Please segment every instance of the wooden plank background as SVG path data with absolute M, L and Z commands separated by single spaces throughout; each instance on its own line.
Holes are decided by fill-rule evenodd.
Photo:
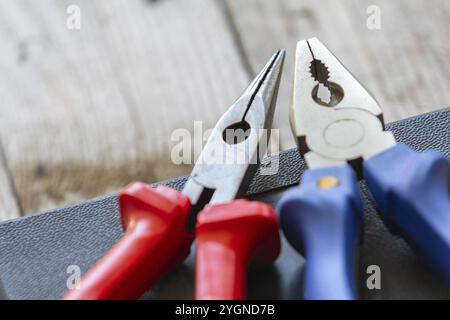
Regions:
M 281 131 L 281 147 L 285 149 L 294 146 L 286 116 L 290 101 L 293 60 L 296 41 L 317 35 L 375 95 L 384 109 L 386 121 L 391 121 L 450 105 L 450 61 L 449 28 L 450 4 L 448 0 L 338 0 L 156 0 L 0 0 L 0 219 L 4 220 L 71 203 L 118 190 L 133 179 L 151 182 L 187 173 L 191 166 L 175 166 L 170 159 L 170 134 L 177 128 L 193 129 L 194 120 L 203 120 L 203 128 L 209 128 L 246 86 L 248 82 L 276 49 L 285 47 L 287 55 L 274 126 Z M 81 8 L 81 30 L 66 29 L 67 7 L 73 3 Z M 369 5 L 379 5 L 381 16 L 381 30 L 370 30 L 366 25 Z

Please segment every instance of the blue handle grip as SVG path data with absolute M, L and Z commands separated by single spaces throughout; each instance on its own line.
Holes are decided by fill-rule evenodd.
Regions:
M 306 259 L 303 297 L 310 300 L 325 299 L 342 300 L 356 298 L 354 280 L 354 260 L 355 252 L 359 242 L 363 215 L 362 203 L 354 171 L 350 166 L 344 165 L 338 167 L 308 170 L 304 174 L 300 186 L 292 188 L 285 193 L 278 204 L 281 225 L 288 240 L 300 253 L 304 254 Z
M 433 151 L 418 153 L 402 143 L 397 145 L 371 158 L 364 163 L 364 175 L 368 186 L 381 211 L 386 223 L 394 233 L 402 235 L 405 239 L 424 261 L 444 277 L 450 285 L 450 162 L 440 153 Z

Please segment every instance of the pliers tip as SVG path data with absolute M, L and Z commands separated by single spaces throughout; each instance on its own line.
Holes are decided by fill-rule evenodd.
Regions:
M 259 100 L 264 106 L 264 110 L 267 121 L 266 122 L 270 127 L 271 120 L 273 117 L 274 110 L 281 78 L 285 55 L 285 50 L 277 50 L 272 56 L 256 77 L 254 79 L 246 91 L 243 96 L 250 96 L 247 107 L 247 112 L 255 102 L 255 98 L 259 96 Z

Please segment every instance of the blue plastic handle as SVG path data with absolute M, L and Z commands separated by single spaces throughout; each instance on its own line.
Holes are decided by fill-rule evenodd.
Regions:
M 288 190 L 278 203 L 278 209 L 281 225 L 288 240 L 294 248 L 306 257 L 306 263 L 304 273 L 304 279 L 303 298 L 313 300 L 323 299 L 336 300 L 356 299 L 354 280 L 354 260 L 355 252 L 359 242 L 363 216 L 363 208 L 355 174 L 352 168 L 346 165 L 330 168 L 308 170 L 304 173 L 301 184 Z
M 433 151 L 419 153 L 404 144 L 397 145 L 371 158 L 364 163 L 364 175 L 368 186 L 382 213 L 388 227 L 395 233 L 402 235 L 423 261 L 432 267 L 450 283 L 450 162 L 440 153 Z

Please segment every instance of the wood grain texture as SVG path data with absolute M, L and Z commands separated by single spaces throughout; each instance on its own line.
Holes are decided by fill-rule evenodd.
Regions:
M 205 128 L 211 127 L 220 115 L 247 85 L 248 78 L 242 67 L 231 36 L 216 3 L 208 0 L 172 0 L 152 3 L 148 1 L 96 0 L 44 0 L 38 1 L 23 0 L 19 1 L 0 1 L 0 36 L 2 40 L 0 60 L 0 94 L 2 101 L 0 109 L 0 130 L 5 154 L 25 214 L 78 201 L 117 190 L 136 178 L 150 182 L 185 173 L 187 168 L 173 165 L 170 158 L 170 135 L 175 128 L 192 129 L 194 120 L 203 120 Z M 77 4 L 81 10 L 81 30 L 66 29 L 66 9 L 69 4 Z M 16 214 L 11 208 L 9 215 L 0 215 L 4 219 Z M 3 193 L 3 179 L 0 173 L 0 187 Z
M 21 215 L 23 211 L 20 201 L 18 198 L 16 186 L 14 184 L 14 179 L 11 174 L 1 143 L 0 144 L 0 221 L 11 219 L 15 218 Z M 0 284 L 0 297 L 1 295 L 1 282 Z
M 316 36 L 333 51 L 352 72 L 377 98 L 384 110 L 386 122 L 441 108 L 450 104 L 450 52 L 449 32 L 450 1 L 444 0 L 429 1 L 423 0 L 302 0 L 281 0 L 277 1 L 265 0 L 225 0 L 236 30 L 238 30 L 243 48 L 252 69 L 256 68 L 274 48 L 282 47 L 287 49 L 287 55 L 282 86 L 274 125 L 281 129 L 283 149 L 295 145 L 290 135 L 287 115 L 291 97 L 295 45 L 298 40 Z M 381 30 L 370 30 L 366 24 L 368 16 L 367 9 L 371 4 L 380 7 Z

